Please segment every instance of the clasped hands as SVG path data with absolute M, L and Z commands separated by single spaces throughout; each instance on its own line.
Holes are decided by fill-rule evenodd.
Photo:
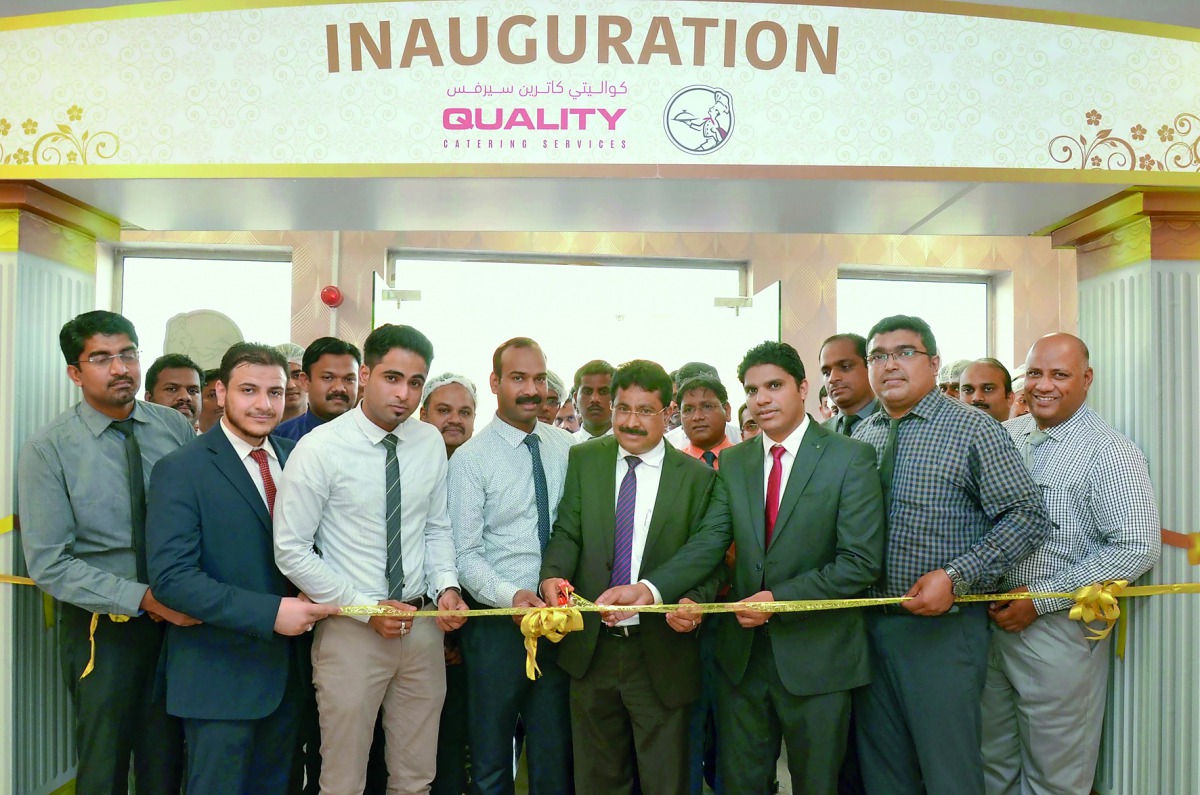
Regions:
M 600 607 L 642 606 L 655 604 L 654 596 L 648 587 L 640 582 L 630 585 L 611 587 L 598 596 L 595 602 Z M 695 631 L 703 621 L 703 614 L 697 610 L 683 607 L 665 614 L 668 625 L 677 632 L 684 633 Z M 558 604 L 561 598 L 569 599 L 571 590 L 563 578 L 546 578 L 540 585 L 541 594 L 554 604 Z M 613 626 L 637 614 L 637 611 L 613 609 L 600 611 L 601 620 L 608 626 Z M 695 601 L 686 597 L 679 600 L 681 605 L 694 605 Z M 534 606 L 545 606 L 544 602 Z

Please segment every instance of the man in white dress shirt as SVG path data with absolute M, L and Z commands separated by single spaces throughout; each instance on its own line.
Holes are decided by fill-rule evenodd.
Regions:
M 311 431 L 297 446 L 282 477 L 274 519 L 276 560 L 281 571 L 316 602 L 343 606 L 381 604 L 405 611 L 421 609 L 467 610 L 458 590 L 453 541 L 446 506 L 446 456 L 441 434 L 415 416 L 434 351 L 428 339 L 413 327 L 385 324 L 366 339 L 361 377 L 363 396 L 360 406 Z M 398 617 L 333 617 L 317 626 L 312 658 L 322 737 L 320 791 L 326 795 L 362 793 L 375 716 L 383 705 L 390 793 L 426 793 L 436 772 L 437 729 L 446 687 L 441 634 L 462 625 L 466 616 L 452 619 L 414 619 Z
M 575 434 L 576 441 L 585 441 L 612 435 L 612 408 L 611 381 L 614 369 L 607 361 L 597 359 L 587 363 L 578 369 L 574 377 L 573 395 L 581 426 Z
M 536 593 L 543 552 L 555 519 L 566 473 L 568 452 L 574 442 L 570 433 L 538 421 L 547 388 L 546 358 L 538 344 L 529 338 L 514 338 L 502 344 L 494 354 L 490 384 L 499 404 L 495 418 L 456 453 L 448 468 L 449 505 L 461 582 L 470 597 L 484 607 L 544 606 Z M 544 674 L 536 682 L 526 679 L 523 637 L 508 621 L 489 619 L 473 622 L 463 633 L 463 650 L 467 671 L 473 792 L 500 795 L 513 794 L 512 739 L 519 718 L 525 727 L 531 793 L 569 793 L 572 768 L 567 674 L 557 666 L 558 646 L 551 643 L 539 643 L 538 664 Z

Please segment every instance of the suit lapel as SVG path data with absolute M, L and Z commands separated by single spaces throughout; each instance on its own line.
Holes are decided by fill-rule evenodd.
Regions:
M 596 514 L 603 537 L 602 547 L 611 566 L 614 554 L 615 536 L 615 503 L 616 485 L 615 474 L 618 449 L 615 437 L 604 437 L 594 458 L 595 470 L 588 475 L 586 482 L 591 483 L 597 505 Z
M 267 436 L 278 457 L 280 469 L 286 466 L 286 461 L 290 453 L 290 448 L 286 448 L 278 442 L 276 438 L 272 436 Z
M 682 490 L 683 485 L 679 476 L 679 469 L 685 454 L 677 452 L 668 442 L 666 448 L 658 490 L 643 552 L 641 571 L 647 571 L 652 561 L 656 562 L 657 558 L 652 558 L 651 553 L 661 534 L 662 527 L 673 514 L 675 502 Z
M 764 444 L 764 436 L 760 434 L 749 442 L 744 453 L 749 459 L 743 469 L 746 480 L 745 484 L 754 535 L 760 551 L 764 551 L 765 529 Z
M 831 433 L 810 419 L 809 426 L 805 433 L 788 477 L 788 481 L 782 498 L 772 538 L 772 546 L 786 527 L 792 512 L 812 475 L 826 447 L 826 437 Z
M 271 519 L 264 501 L 253 482 L 244 465 L 237 455 L 222 429 L 217 425 L 206 434 L 209 440 L 209 449 L 214 455 L 214 462 L 221 473 L 226 477 L 239 493 L 251 506 L 265 528 L 271 529 Z

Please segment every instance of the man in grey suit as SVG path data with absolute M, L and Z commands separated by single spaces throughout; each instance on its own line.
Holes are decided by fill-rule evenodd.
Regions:
M 804 411 L 807 383 L 798 353 L 787 343 L 766 342 L 749 351 L 738 369 L 749 408 L 764 434 L 722 452 L 717 485 L 701 529 L 669 563 L 680 566 L 719 561 L 732 540 L 738 546 L 729 599 L 746 603 L 743 611 L 719 616 L 717 659 L 722 671 L 718 692 L 719 765 L 729 795 L 769 793 L 781 740 L 786 744 L 793 793 L 834 793 L 847 740 L 851 690 L 870 681 L 866 632 L 860 610 L 839 610 L 772 614 L 752 609 L 756 601 L 856 598 L 880 576 L 886 530 L 879 479 L 870 447 L 817 425 Z

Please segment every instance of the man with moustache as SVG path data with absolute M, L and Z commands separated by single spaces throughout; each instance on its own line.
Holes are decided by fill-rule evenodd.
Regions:
M 297 720 L 303 701 L 302 681 L 310 676 L 310 666 L 293 639 L 338 609 L 301 599 L 274 564 L 271 525 L 277 482 L 293 444 L 287 440 L 267 440 L 284 409 L 288 363 L 275 348 L 243 342 L 233 345 L 223 357 L 217 391 L 225 410 L 218 427 L 159 460 L 151 476 L 147 526 L 147 559 L 153 587 L 163 602 L 204 622 L 196 627 L 169 627 L 163 661 L 168 712 L 182 719 L 187 743 L 187 788 L 190 792 L 280 794 L 286 793 L 291 766 L 279 763 L 294 752 Z
M 986 675 L 989 634 L 986 608 L 980 603 L 955 604 L 956 596 L 992 592 L 1005 571 L 1035 551 L 1051 531 L 1040 494 L 1002 426 L 939 390 L 937 345 L 929 326 L 921 318 L 898 315 L 880 320 L 870 331 L 867 358 L 871 382 L 882 409 L 856 426 L 854 437 L 870 443 L 878 453 L 879 475 L 888 512 L 888 539 L 883 578 L 871 593 L 880 597 L 907 597 L 901 604 L 865 611 L 875 674 L 870 684 L 856 692 L 854 705 L 861 770 L 867 792 L 953 794 L 984 792 L 979 703 Z
M 581 596 L 607 606 L 709 601 L 716 592 L 715 561 L 671 567 L 673 555 L 686 543 L 706 511 L 714 487 L 715 471 L 665 443 L 666 411 L 671 402 L 673 386 L 665 370 L 654 362 L 635 360 L 618 367 L 612 379 L 615 400 L 613 437 L 571 449 L 561 505 L 541 568 L 541 591 L 545 600 L 556 603 L 568 579 Z M 570 676 L 571 731 L 575 748 L 575 789 L 580 795 L 629 793 L 635 782 L 646 795 L 676 795 L 689 791 L 688 710 L 701 692 L 700 646 L 695 632 L 702 616 L 680 610 L 664 615 L 628 613 L 585 614 L 583 631 L 570 633 L 560 644 L 559 664 Z
M 838 407 L 838 415 L 823 423 L 824 427 L 846 436 L 850 436 L 856 424 L 877 411 L 878 404 L 870 384 L 866 362 L 866 339 L 854 332 L 832 335 L 823 342 L 819 354 L 821 375 L 830 399 Z
M 610 389 L 610 383 L 614 368 L 604 360 L 592 360 L 577 370 L 574 380 L 573 394 L 577 412 L 581 422 L 581 428 L 574 434 L 576 441 L 584 441 L 612 435 L 612 399 Z
M 1087 346 L 1076 336 L 1061 333 L 1044 336 L 1033 345 L 1026 360 L 1026 393 L 1031 412 L 1005 425 L 1045 499 L 1052 526 L 1049 538 L 1030 556 L 1003 574 L 1001 591 L 1068 592 L 1089 584 L 1114 579 L 1135 580 L 1157 563 L 1161 552 L 1160 519 L 1145 457 L 1129 439 L 1112 428 L 1085 403 L 1093 378 Z M 1047 792 L 1082 793 L 1093 789 L 1106 700 L 1111 638 L 1089 640 L 1084 626 L 1070 618 L 1071 599 L 1015 600 L 994 602 L 989 609 L 993 626 L 987 681 L 982 700 L 985 777 L 987 793 Z
M 203 372 L 203 379 L 204 387 L 201 394 L 201 408 L 197 424 L 197 430 L 201 433 L 205 433 L 217 424 L 223 412 L 216 395 L 216 387 L 219 377 L 219 369 L 211 369 Z
M 689 439 L 682 426 L 682 419 L 679 400 L 680 388 L 684 382 L 698 376 L 707 376 L 720 381 L 717 369 L 713 366 L 703 362 L 693 361 L 684 364 L 671 375 L 674 390 L 672 403 L 668 409 L 668 415 L 673 415 L 676 423 L 670 427 L 665 437 L 668 444 L 682 450 L 689 445 Z M 741 439 L 740 428 L 727 419 L 725 433 L 731 444 L 737 444 Z
M 718 764 L 727 794 L 754 795 L 772 791 L 781 742 L 785 744 L 793 793 L 835 793 L 847 738 L 852 692 L 872 679 L 862 610 L 774 614 L 753 609 L 755 602 L 854 598 L 879 577 L 886 540 L 885 516 L 871 448 L 817 424 L 804 412 L 808 386 L 802 361 L 788 343 L 765 342 L 747 352 L 737 371 L 746 392 L 748 409 L 763 433 L 721 453 L 718 486 L 701 529 L 676 559 L 681 564 L 698 560 L 711 565 L 720 561 L 732 541 L 738 545 L 729 598 L 746 606 L 741 611 L 706 618 L 719 623 L 716 657 L 721 670 L 718 688 Z
M 561 428 L 573 434 L 577 432 L 581 427 L 574 400 L 569 394 L 557 411 L 553 424 L 557 427 Z
M 547 387 L 546 361 L 540 346 L 531 339 L 520 337 L 503 342 L 493 354 L 490 385 L 498 404 L 496 417 L 458 451 L 449 464 L 449 511 L 455 539 L 459 577 L 474 607 L 544 607 L 536 592 L 542 558 L 562 492 L 568 452 L 574 441 L 570 434 L 538 420 Z M 555 664 L 559 650 L 553 643 L 539 643 L 538 664 L 544 675 L 532 682 L 525 675 L 526 656 L 520 633 L 504 620 L 492 619 L 470 623 L 461 640 L 467 669 L 473 792 L 481 794 L 513 794 L 513 737 L 518 721 L 524 725 L 531 793 L 568 793 L 571 789 L 571 751 L 567 677 Z
M 183 354 L 167 354 L 158 358 L 146 372 L 144 400 L 171 408 L 181 413 L 195 427 L 198 421 L 201 407 L 201 395 L 204 384 L 203 371 L 191 358 Z
M 464 443 L 471 438 L 474 432 L 476 401 L 476 389 L 474 383 L 464 376 L 454 373 L 444 373 L 430 380 L 424 388 L 420 419 L 434 426 L 442 435 L 448 459 Z
M 294 343 L 289 342 L 280 344 L 275 348 L 287 359 L 289 375 L 286 387 L 285 400 L 285 407 L 281 422 L 287 421 L 304 414 L 308 407 L 308 398 L 302 386 L 304 348 Z
M 1001 423 L 1009 419 L 1014 396 L 1011 376 L 1005 366 L 995 358 L 985 357 L 971 363 L 960 375 L 959 400 L 981 410 Z
M 305 349 L 299 381 L 308 401 L 308 410 L 299 416 L 280 424 L 275 432 L 276 436 L 297 441 L 313 429 L 347 412 L 357 404 L 358 372 L 363 357 L 355 345 L 333 337 L 323 337 L 317 339 Z
M 428 339 L 411 326 L 386 324 L 374 330 L 364 344 L 361 405 L 309 432 L 295 448 L 281 477 L 274 518 L 276 561 L 282 573 L 317 603 L 336 605 L 381 605 L 408 612 L 428 607 L 447 611 L 466 610 L 459 593 L 454 561 L 454 543 L 446 510 L 446 456 L 440 433 L 415 417 L 434 350 Z M 459 617 L 334 616 L 318 624 L 311 656 L 321 724 L 321 792 L 327 795 L 361 794 L 376 716 L 383 706 L 389 791 L 412 793 L 427 791 L 436 773 L 437 726 L 445 693 L 445 668 L 441 633 L 462 626 L 466 613 Z
M 21 537 L 30 577 L 60 604 L 58 627 L 59 656 L 74 710 L 77 763 L 75 786 L 80 795 L 128 793 L 131 755 L 138 793 L 179 792 L 183 755 L 183 730 L 156 696 L 156 672 L 166 624 L 195 625 L 196 619 L 165 606 L 151 587 L 146 563 L 146 482 L 160 459 L 196 437 L 190 422 L 175 410 L 135 400 L 141 377 L 135 327 L 122 315 L 100 310 L 79 315 L 63 326 L 59 339 L 69 379 L 80 388 L 82 399 L 29 438 L 20 452 L 17 476 Z

